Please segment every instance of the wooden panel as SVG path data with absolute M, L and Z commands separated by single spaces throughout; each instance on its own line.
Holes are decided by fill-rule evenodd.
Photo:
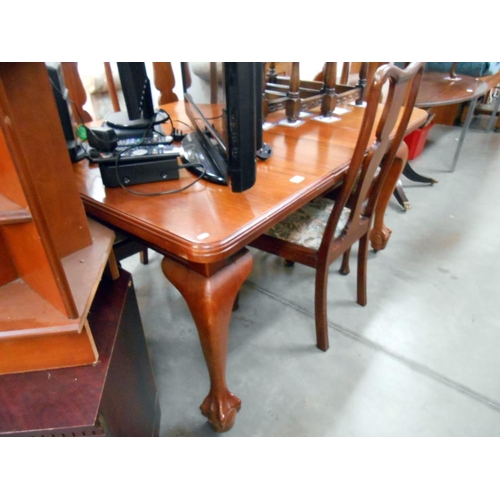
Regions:
M 78 313 L 70 293 L 69 285 L 64 274 L 64 270 L 59 262 L 60 274 L 67 285 L 67 297 L 69 305 L 64 301 L 62 288 L 53 273 L 53 267 L 36 226 L 32 224 L 23 224 L 3 226 L 3 235 L 12 260 L 20 277 L 46 301 L 67 317 L 77 317 Z M 18 302 L 16 308 L 24 309 L 30 306 L 26 303 Z
M 66 314 L 44 299 L 40 294 L 21 278 L 7 284 L 0 288 L 0 345 L 3 340 L 16 337 L 26 337 L 49 334 L 69 332 L 79 333 L 79 318 L 69 320 Z
M 67 333 L 51 335 L 35 336 L 28 339 L 24 338 L 14 338 L 0 341 L 0 374 L 25 372 L 91 364 L 97 361 L 98 356 L 89 326 L 87 324 L 81 333 Z
M 43 63 L 0 63 L 1 99 L 1 113 L 3 132 L 32 213 L 37 221 L 40 217 L 35 214 L 35 210 L 42 212 L 52 238 L 57 255 L 61 258 L 83 247 L 91 244 L 90 234 L 87 228 L 85 214 L 72 177 L 71 164 L 47 70 Z M 36 196 L 38 203 L 34 201 Z
M 24 224 L 13 227 L 5 227 L 3 231 L 4 248 L 10 253 L 9 257 L 4 259 L 11 262 L 17 276 L 22 276 L 24 280 L 46 300 L 52 304 L 59 312 L 77 315 L 72 302 L 66 304 L 61 295 L 61 284 L 54 279 L 51 263 L 42 239 L 35 224 Z M 12 208 L 12 204 L 17 204 L 20 210 L 27 210 L 28 204 L 2 130 L 0 128 L 0 190 L 4 209 Z M 61 266 L 56 261 L 55 266 L 62 272 Z M 18 307 L 25 307 L 28 305 L 19 303 Z M 6 104 L 6 95 L 2 103 Z M 63 276 L 63 282 L 67 280 Z
M 92 237 L 93 244 L 78 251 L 64 258 L 62 262 L 69 284 L 81 321 L 87 317 L 88 311 L 93 300 L 102 275 L 111 252 L 115 236 L 112 230 L 94 221 L 89 219 L 88 224 Z
M 130 280 L 126 301 L 121 312 L 120 321 L 112 358 L 102 397 L 101 413 L 112 436 L 158 436 L 160 412 L 151 362 L 149 356 L 134 288 Z M 99 306 L 105 309 L 105 303 Z

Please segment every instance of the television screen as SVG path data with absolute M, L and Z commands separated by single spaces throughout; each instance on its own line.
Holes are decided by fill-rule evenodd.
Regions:
M 191 163 L 196 164 L 194 168 L 198 173 L 205 172 L 204 177 L 208 180 L 222 184 L 230 184 L 233 191 L 240 192 L 252 187 L 256 178 L 256 154 L 259 147 L 258 141 L 262 134 L 262 63 L 206 63 L 182 63 L 186 111 L 195 131 L 184 139 L 183 144 L 186 159 Z
M 183 63 L 183 77 L 184 93 L 189 96 L 188 104 L 192 109 L 188 110 L 191 119 L 196 129 L 203 131 L 207 129 L 212 129 L 213 137 L 224 154 L 227 152 L 227 129 L 224 123 L 227 118 L 225 114 L 226 109 L 225 68 L 223 63 L 197 62 Z

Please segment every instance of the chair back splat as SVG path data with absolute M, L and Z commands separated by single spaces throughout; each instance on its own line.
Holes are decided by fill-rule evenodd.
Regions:
M 366 218 L 371 219 L 379 195 L 405 133 L 415 102 L 423 71 L 423 64 L 413 63 L 405 71 L 391 65 L 384 65 L 376 72 L 371 90 L 368 96 L 367 105 L 360 133 L 341 192 L 335 203 L 335 211 L 327 225 L 322 243 L 323 248 L 329 246 L 329 236 L 333 235 L 343 210 L 348 203 L 351 210 L 349 218 L 344 230 L 344 235 L 348 233 L 354 221 L 358 222 Z M 388 95 L 373 138 L 373 133 L 383 86 L 388 81 L 390 82 Z M 390 134 L 395 130 L 393 141 L 390 140 Z M 371 139 L 373 143 L 366 154 Z
M 328 350 L 328 334 L 326 304 L 328 269 L 331 263 L 343 254 L 341 274 L 349 274 L 348 262 L 351 246 L 359 240 L 357 279 L 357 301 L 361 306 L 366 304 L 366 284 L 368 240 L 378 199 L 385 186 L 394 176 L 393 170 L 401 165 L 399 150 L 411 116 L 424 69 L 424 63 L 411 63 L 405 70 L 392 65 L 384 65 L 377 69 L 367 96 L 367 103 L 361 127 L 345 179 L 334 201 L 325 196 L 320 196 L 292 214 L 251 243 L 253 247 L 283 257 L 289 262 L 297 262 L 316 269 L 315 294 L 315 310 L 317 345 L 322 350 Z M 380 104 L 383 87 L 388 83 L 388 93 L 384 104 Z

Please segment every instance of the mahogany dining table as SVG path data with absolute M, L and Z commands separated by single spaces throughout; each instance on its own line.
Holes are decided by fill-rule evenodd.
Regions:
M 258 160 L 256 184 L 244 193 L 233 193 L 230 188 L 201 180 L 189 188 L 176 194 L 146 197 L 132 194 L 121 188 L 108 188 L 103 185 L 98 167 L 86 160 L 73 164 L 78 189 L 87 213 L 101 221 L 128 233 L 163 255 L 162 268 L 166 277 L 183 295 L 189 307 L 197 328 L 210 379 L 209 393 L 201 405 L 201 411 L 216 431 L 223 432 L 230 429 L 241 406 L 241 400 L 229 390 L 226 383 L 226 365 L 229 325 L 233 306 L 240 288 L 252 269 L 252 256 L 246 245 L 297 209 L 341 182 L 349 164 L 361 126 L 364 108 L 349 106 L 350 112 L 343 115 L 339 121 L 330 124 L 307 118 L 297 129 L 276 124 L 264 132 L 264 141 L 272 147 L 272 156 L 264 161 Z M 180 179 L 134 186 L 135 190 L 151 193 L 180 188 L 193 181 L 193 174 L 181 169 Z M 170 115 L 176 127 L 189 131 L 183 101 L 162 106 Z M 386 205 L 379 207 L 372 240 L 389 238 L 382 225 Z M 408 133 L 419 128 L 428 116 L 425 111 L 415 108 L 408 127 Z M 277 122 L 284 117 L 278 113 L 268 116 L 267 120 Z

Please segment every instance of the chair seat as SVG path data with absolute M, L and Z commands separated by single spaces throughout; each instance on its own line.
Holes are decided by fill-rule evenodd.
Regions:
M 334 206 L 334 201 L 330 199 L 320 197 L 310 202 L 270 229 L 266 234 L 270 236 L 315 250 L 319 249 L 324 231 L 330 215 Z M 344 207 L 339 221 L 336 228 L 334 237 L 336 238 L 340 236 L 348 220 L 350 213 L 350 208 Z

